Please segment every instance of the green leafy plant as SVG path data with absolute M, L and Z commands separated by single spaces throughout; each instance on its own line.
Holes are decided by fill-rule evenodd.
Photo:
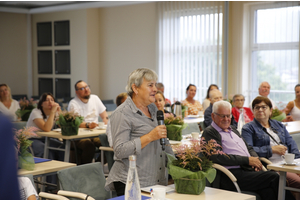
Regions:
M 82 123 L 84 118 L 77 113 L 76 113 L 73 111 L 62 111 L 59 115 L 58 120 L 56 122 L 57 125 L 63 126 L 67 125 L 78 126 Z
M 174 117 L 171 113 L 168 117 L 168 114 L 165 114 L 166 116 L 164 120 L 167 130 L 167 137 L 171 140 L 181 141 L 182 139 L 182 130 L 187 127 L 187 124 L 185 124 L 183 119 L 180 117 Z
M 286 118 L 286 114 L 282 111 L 276 108 L 275 107 L 272 111 L 272 114 L 271 119 L 278 120 L 276 121 L 281 121 L 285 119 Z
M 20 109 L 19 109 L 15 112 L 18 117 L 22 119 L 22 121 L 28 121 L 28 119 L 32 110 L 37 107 L 37 101 L 32 100 L 34 99 L 27 100 L 25 97 L 19 101 Z

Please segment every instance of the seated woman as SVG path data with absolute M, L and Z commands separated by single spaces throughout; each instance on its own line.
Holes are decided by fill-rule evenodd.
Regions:
M 128 157 L 131 155 L 136 155 L 136 166 L 139 177 L 140 185 L 141 188 L 158 184 L 163 185 L 167 185 L 168 182 L 166 174 L 166 162 L 167 158 L 162 149 L 160 143 L 160 138 L 166 138 L 167 132 L 165 125 L 158 125 L 157 118 L 157 108 L 154 104 L 155 100 L 157 75 L 154 71 L 145 68 L 141 68 L 132 72 L 129 76 L 126 88 L 128 96 L 125 102 L 118 107 L 113 113 L 110 118 L 112 138 L 113 138 L 114 156 L 115 161 L 107 178 L 105 188 L 108 190 L 115 190 L 118 196 L 124 195 L 129 166 L 129 162 Z M 174 155 L 168 140 L 165 140 L 165 152 Z
M 255 150 L 259 157 L 264 157 L 275 163 L 283 162 L 284 160 L 281 156 L 287 153 L 291 153 L 295 154 L 295 158 L 300 158 L 300 154 L 296 143 L 293 139 L 288 132 L 286 128 L 282 123 L 275 120 L 270 119 L 272 112 L 272 104 L 270 100 L 265 97 L 259 96 L 254 99 L 252 103 L 252 107 L 254 114 L 254 120 L 244 125 L 242 129 L 242 136 L 249 145 Z M 287 172 L 287 181 L 289 187 L 300 188 L 300 178 L 297 174 L 293 173 Z
M 18 117 L 17 118 L 16 112 L 19 108 L 20 110 L 19 102 L 13 99 L 12 100 L 11 91 L 8 85 L 6 84 L 0 84 L 0 113 L 7 116 L 12 121 L 17 121 Z
M 243 107 L 245 101 L 245 97 L 241 94 L 238 94 L 234 95 L 232 100 L 233 102 L 232 114 L 236 122 L 240 121 L 239 120 L 240 112 L 241 109 L 243 109 L 244 119 L 245 119 L 245 123 L 247 123 L 253 120 L 254 117 L 252 112 L 250 108 L 246 107 Z
M 210 91 L 215 89 L 219 90 L 218 86 L 215 84 L 211 84 L 208 88 L 206 97 L 203 102 L 202 104 L 203 108 L 203 112 L 209 107 L 211 102 L 209 97 L 209 93 Z
M 27 122 L 26 127 L 36 127 L 42 130 L 43 131 L 47 132 L 51 131 L 55 124 L 55 116 L 61 111 L 60 108 L 59 104 L 54 101 L 54 96 L 50 93 L 44 93 L 40 98 L 37 108 L 33 109 L 31 113 Z M 43 157 L 44 153 L 44 147 L 45 139 L 46 138 L 43 137 L 39 138 L 30 138 L 33 142 L 32 144 L 32 148 L 34 152 L 34 156 L 39 157 Z M 63 157 L 64 153 L 62 151 L 58 151 L 50 150 L 49 153 L 49 158 L 63 161 Z M 61 142 L 59 140 L 55 139 L 51 139 L 50 142 L 50 146 L 57 147 L 62 146 Z
M 182 105 L 187 106 L 188 108 L 185 113 L 185 116 L 190 115 L 198 115 L 198 112 L 203 110 L 202 106 L 200 102 L 194 99 L 194 98 L 196 94 L 197 89 L 195 85 L 191 84 L 190 83 L 186 90 L 186 92 L 187 96 L 185 100 L 182 101 Z
M 294 120 L 295 121 L 299 121 L 300 119 L 300 84 L 297 84 L 294 89 L 295 91 L 295 95 L 296 97 L 294 101 L 290 101 L 287 105 L 285 111 L 286 115 L 290 114 L 292 118 L 293 119 L 288 121 L 290 121 Z
M 174 114 L 169 112 L 170 111 L 165 110 L 164 108 L 166 101 L 165 103 L 165 98 L 162 92 L 161 91 L 157 91 L 156 95 L 155 96 L 155 105 L 157 106 L 158 110 L 164 111 L 163 112 L 165 117 L 167 116 L 164 114 L 169 114 L 174 116 Z

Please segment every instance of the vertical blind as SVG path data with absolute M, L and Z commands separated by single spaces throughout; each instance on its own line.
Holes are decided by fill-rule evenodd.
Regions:
M 197 86 L 197 91 L 195 99 L 202 102 L 206 95 L 207 88 L 211 84 L 216 84 L 221 88 L 222 78 L 222 35 L 223 25 L 222 27 L 223 17 L 222 10 L 223 2 L 158 2 L 159 24 L 159 48 L 158 52 L 159 80 L 165 85 L 165 96 L 170 99 L 174 104 L 174 100 L 180 101 L 186 99 L 186 88 L 190 83 Z

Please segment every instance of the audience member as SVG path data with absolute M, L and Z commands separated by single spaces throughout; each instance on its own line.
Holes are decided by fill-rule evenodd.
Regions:
M 232 113 L 235 120 L 237 122 L 239 121 L 240 111 L 242 108 L 243 110 L 243 111 L 245 123 L 247 123 L 253 120 L 254 117 L 252 112 L 250 108 L 246 107 L 243 107 L 245 101 L 245 97 L 241 94 L 237 94 L 233 96 L 232 102 L 234 107 L 232 109 Z
M 182 101 L 182 105 L 185 106 L 189 107 L 188 108 L 185 113 L 185 116 L 190 115 L 198 115 L 199 111 L 201 111 L 203 110 L 202 106 L 200 102 L 194 99 L 194 98 L 196 94 L 197 89 L 195 85 L 191 84 L 189 84 L 186 90 L 187 97 L 186 98 L 186 99 Z
M 20 107 L 19 102 L 13 99 L 12 100 L 11 91 L 8 85 L 6 84 L 0 84 L 0 113 L 4 114 L 4 115 L 8 116 L 11 121 L 17 121 L 18 117 L 17 118 L 16 111 L 21 108 Z
M 294 89 L 295 91 L 295 95 L 296 97 L 294 101 L 290 101 L 287 105 L 285 109 L 285 111 L 286 115 L 290 114 L 292 118 L 291 122 L 292 121 L 299 121 L 300 119 L 300 84 L 297 84 Z
M 155 104 L 158 109 L 159 110 L 163 111 L 164 114 L 168 113 L 169 114 L 173 115 L 174 117 L 174 114 L 164 109 L 165 103 L 165 98 L 162 92 L 161 91 L 157 91 L 157 93 L 155 95 Z
M 157 91 L 156 86 L 157 75 L 154 71 L 145 68 L 141 68 L 132 72 L 129 76 L 126 88 L 128 96 L 125 102 L 118 107 L 112 114 L 110 119 L 114 150 L 114 159 L 115 161 L 108 176 L 105 187 L 108 190 L 116 190 L 118 196 L 124 195 L 129 166 L 129 162 L 128 157 L 131 155 L 137 155 L 136 166 L 139 177 L 141 187 L 152 186 L 158 184 L 163 185 L 167 185 L 168 181 L 166 174 L 166 169 L 165 162 L 167 158 L 161 147 L 160 140 L 162 138 L 166 138 L 167 132 L 165 125 L 158 125 L 157 120 L 157 112 L 158 110 L 154 103 L 155 101 L 155 95 Z M 174 155 L 168 140 L 166 139 L 165 152 Z
M 164 93 L 164 87 L 163 83 L 160 83 L 160 82 L 156 84 L 157 90 L 162 92 L 163 95 Z M 165 102 L 170 104 L 171 106 L 171 101 L 169 99 L 165 98 Z
M 38 196 L 36 191 L 34 187 L 32 182 L 31 181 L 28 177 L 18 177 L 18 178 L 20 193 L 21 200 L 34 200 L 38 199 Z
M 281 156 L 287 153 L 291 153 L 295 154 L 295 158 L 300 158 L 300 154 L 296 143 L 290 135 L 287 130 L 285 126 L 281 123 L 275 120 L 270 119 L 272 112 L 272 103 L 268 98 L 264 97 L 256 97 L 252 103 L 252 108 L 254 112 L 255 117 L 253 121 L 243 126 L 242 131 L 242 136 L 249 145 L 255 150 L 259 157 L 264 157 L 268 159 L 273 163 L 281 163 L 285 160 Z M 300 178 L 297 174 L 293 173 L 287 172 L 287 182 L 289 187 L 300 188 Z M 300 199 L 300 195 L 298 192 L 299 197 L 296 199 Z
M 207 141 L 214 139 L 220 147 L 215 147 L 215 150 L 224 150 L 222 151 L 228 155 L 220 154 L 210 156 L 210 160 L 215 163 L 225 166 L 237 179 L 237 183 L 242 191 L 252 191 L 257 193 L 265 200 L 277 200 L 279 179 L 279 175 L 275 172 L 271 171 L 262 171 L 262 164 L 253 148 L 245 142 L 234 126 L 230 126 L 231 120 L 231 103 L 224 101 L 220 101 L 213 104 L 212 117 L 213 121 L 211 125 L 205 129 L 201 137 Z M 222 175 L 220 184 L 222 189 L 235 191 L 235 187 L 230 179 L 226 175 Z M 288 190 L 286 194 L 291 196 L 291 200 L 293 197 Z
M 68 106 L 68 111 L 72 111 L 79 114 L 84 117 L 84 121 L 80 125 L 79 127 L 93 129 L 98 126 L 98 116 L 100 116 L 105 124 L 107 124 L 108 118 L 107 111 L 106 113 L 106 108 L 101 101 L 97 95 L 93 95 L 88 84 L 81 80 L 80 80 L 75 83 L 76 97 L 71 100 Z M 81 150 L 81 154 L 79 158 L 79 163 L 77 164 L 82 164 L 91 163 L 93 159 L 95 152 L 95 148 L 100 146 L 101 144 L 99 137 L 84 139 L 75 141 L 75 146 Z
M 48 132 L 52 130 L 55 124 L 55 116 L 57 116 L 61 110 L 59 104 L 54 101 L 54 96 L 50 93 L 45 93 L 41 95 L 37 108 L 33 109 L 31 113 L 27 122 L 26 127 L 35 127 L 43 131 Z M 31 138 L 29 139 L 33 141 L 32 146 L 32 148 L 34 152 L 34 156 L 37 157 L 44 157 L 44 153 L 45 137 L 39 137 L 37 138 Z M 50 150 L 49 153 L 49 158 L 52 159 L 59 160 L 63 161 L 64 152 L 60 151 Z M 51 139 L 50 142 L 50 146 L 55 147 L 61 147 L 63 144 L 57 139 Z
M 277 108 L 275 103 L 272 99 L 271 100 L 268 96 L 270 92 L 271 87 L 269 83 L 267 82 L 262 82 L 259 87 L 258 89 L 259 93 L 259 96 L 261 96 L 269 98 L 272 104 L 273 109 L 274 108 Z M 249 107 L 252 109 L 252 102 L 251 102 Z
M 208 107 L 209 107 L 211 102 L 209 97 L 209 93 L 210 91 L 215 89 L 219 90 L 218 86 L 216 84 L 212 84 L 208 87 L 207 92 L 207 94 L 205 99 L 204 100 L 202 104 L 203 110 L 204 113 L 205 111 Z
M 0 168 L 0 193 L 1 199 L 14 200 L 20 200 L 20 196 L 17 175 L 17 160 L 15 144 L 13 137 L 13 128 L 11 123 L 7 117 L 3 115 L 0 114 L 0 134 L 1 138 L 0 143 L 0 155 L 1 159 Z
M 117 107 L 123 103 L 127 98 L 127 96 L 128 96 L 126 92 L 122 93 L 120 93 L 116 98 L 116 103 Z M 106 132 L 110 148 L 111 147 L 113 147 L 113 145 L 111 133 L 111 129 L 110 120 L 108 120 Z
M 212 107 L 214 103 L 218 101 L 222 101 L 223 100 L 223 96 L 221 92 L 219 90 L 215 89 L 213 91 L 212 89 L 209 93 L 210 102 L 210 106 L 205 110 L 204 115 L 204 123 L 207 128 L 211 123 L 212 121 L 211 115 L 212 111 Z

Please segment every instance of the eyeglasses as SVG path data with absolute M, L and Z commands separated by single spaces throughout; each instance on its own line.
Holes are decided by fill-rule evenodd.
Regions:
M 242 101 L 242 102 L 246 100 L 244 99 L 236 99 L 233 101 Z
M 219 116 L 220 118 L 225 119 L 226 117 L 230 119 L 232 118 L 232 114 L 228 115 L 224 115 L 216 113 L 213 113 Z
M 262 107 L 263 112 L 264 111 L 269 107 L 265 105 L 266 106 L 256 106 L 255 105 L 254 110 L 259 111 Z
M 84 91 L 85 89 L 89 89 L 91 87 L 88 85 L 86 86 L 81 88 L 77 88 L 77 92 L 79 90 Z

